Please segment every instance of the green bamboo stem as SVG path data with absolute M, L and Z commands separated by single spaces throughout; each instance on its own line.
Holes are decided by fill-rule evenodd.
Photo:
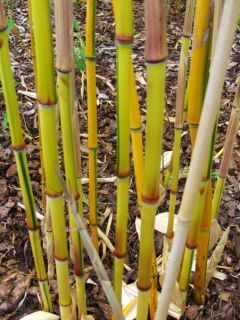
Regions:
M 88 114 L 88 137 L 89 159 L 89 220 L 90 232 L 97 251 L 98 249 L 98 232 L 97 203 L 97 151 L 98 147 L 97 134 L 97 115 L 96 92 L 96 49 L 95 38 L 96 16 L 96 0 L 87 0 L 87 9 L 86 32 L 86 62 L 87 84 L 87 92 Z
M 53 278 L 54 272 L 53 241 L 53 233 L 52 228 L 51 217 L 49 209 L 49 205 L 46 202 L 46 183 L 45 172 L 44 168 L 42 151 L 41 138 L 41 130 L 39 130 L 39 144 L 38 142 L 40 158 L 41 176 L 41 195 L 42 209 L 44 213 L 45 217 L 44 226 L 45 238 L 47 250 L 48 272 L 48 278 L 51 279 Z M 31 1 L 33 0 L 28 0 L 28 19 L 30 35 L 31 47 L 31 57 L 33 65 L 34 77 L 37 77 L 36 68 L 35 43 L 32 24 L 32 16 L 31 11 L 32 13 L 31 6 L 32 6 Z M 39 122 L 39 128 L 40 126 L 40 120 Z M 35 78 L 35 83 L 37 82 Z
M 77 179 L 74 143 L 74 136 L 72 123 L 73 115 L 73 105 L 74 101 L 73 84 L 73 36 L 72 32 L 73 6 L 72 2 L 68 0 L 57 0 L 54 2 L 55 6 L 56 43 L 57 55 L 56 65 L 58 76 L 57 82 L 58 84 L 58 96 L 60 112 L 61 125 L 63 146 L 64 162 L 68 192 L 73 196 L 76 201 L 82 200 L 80 196 Z M 84 282 L 83 255 L 83 250 L 80 235 L 78 234 L 77 227 L 73 217 L 71 208 L 69 205 L 69 219 L 71 231 L 71 237 L 74 261 L 74 270 L 76 283 L 77 299 L 79 318 L 86 313 L 86 298 Z M 83 216 L 82 206 L 80 205 L 78 209 L 79 214 Z
M 27 225 L 29 232 L 30 241 L 32 249 L 36 271 L 41 293 L 43 309 L 46 311 L 52 312 L 53 309 L 48 285 L 41 244 L 39 225 L 36 216 L 36 212 L 33 195 L 27 163 L 26 154 L 26 150 L 22 133 L 21 122 L 20 120 L 14 81 L 11 69 L 9 49 L 7 34 L 7 21 L 6 19 L 2 1 L 0 1 L 0 74 L 7 111 L 13 150 L 15 155 L 20 184 L 24 203 L 26 211 L 26 215 Z
M 176 114 L 175 123 L 174 140 L 172 160 L 172 178 L 170 191 L 169 217 L 166 237 L 170 240 L 173 236 L 173 228 L 175 211 L 176 203 L 176 198 L 178 185 L 179 173 L 180 154 L 181 148 L 181 138 L 184 121 L 183 115 L 184 111 L 184 99 L 187 81 L 188 59 L 189 48 L 191 43 L 191 39 L 193 19 L 194 13 L 195 4 L 195 0 L 188 0 L 186 6 L 186 10 L 184 22 L 183 34 L 181 51 L 180 58 L 178 77 L 177 93 L 176 100 Z
M 50 2 L 46 0 L 39 1 L 35 0 L 32 3 L 32 15 L 35 44 L 37 80 L 37 85 L 36 90 L 39 109 L 39 114 L 41 126 L 40 128 L 42 141 L 43 154 L 43 158 L 46 176 L 46 187 L 47 201 L 49 201 L 53 230 L 54 240 L 54 255 L 56 266 L 56 270 L 58 286 L 60 310 L 62 320 L 69 319 L 74 313 L 71 296 L 69 281 L 68 258 L 67 240 L 65 219 L 64 212 L 64 201 L 62 197 L 62 190 L 57 173 L 59 169 L 58 154 L 57 121 L 56 106 L 57 101 L 54 78 L 53 53 L 52 36 L 50 13 Z
M 116 237 L 114 255 L 114 289 L 119 302 L 121 302 L 122 290 L 123 267 L 125 258 L 127 253 L 127 228 L 128 212 L 129 190 L 130 156 L 129 158 L 130 146 L 130 94 L 131 82 L 130 80 L 132 43 L 133 37 L 133 23 L 132 0 L 124 0 L 122 1 L 117 1 L 116 28 L 117 60 L 117 178 L 117 206 L 116 229 Z
M 165 1 L 146 0 L 145 5 L 146 29 L 146 39 L 145 58 L 147 62 L 147 115 L 146 138 L 143 191 L 142 201 L 141 220 L 140 249 L 139 264 L 139 271 L 137 284 L 138 290 L 137 320 L 145 320 L 148 316 L 148 311 L 149 293 L 151 285 L 151 265 L 154 246 L 153 238 L 155 214 L 158 206 L 159 196 L 159 190 L 160 176 L 159 167 L 162 150 L 163 120 L 165 101 L 165 80 L 167 52 L 166 35 L 166 14 Z
M 240 116 L 240 77 L 238 77 L 237 82 L 237 86 L 233 103 L 232 104 L 232 110 L 228 127 L 224 144 L 224 151 L 219 170 L 219 176 L 217 180 L 216 187 L 214 193 L 212 207 L 212 219 L 216 219 L 218 215 L 219 209 L 220 204 L 224 188 L 225 183 L 229 168 L 232 154 L 237 133 L 239 124 Z
M 209 79 L 202 112 L 200 124 L 194 149 L 192 159 L 181 205 L 178 216 L 178 221 L 167 271 L 165 277 L 155 319 L 160 320 L 166 319 L 169 306 L 180 266 L 188 229 L 191 219 L 198 192 L 202 174 L 210 144 L 209 136 L 211 136 L 214 129 L 216 118 L 220 104 L 220 100 L 226 71 L 234 34 L 238 12 L 240 7 L 240 3 L 234 0 L 228 0 L 224 6 L 219 32 L 213 57 Z

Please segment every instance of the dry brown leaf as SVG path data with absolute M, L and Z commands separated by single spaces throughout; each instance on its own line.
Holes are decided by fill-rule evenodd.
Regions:
M 6 177 L 9 177 L 7 178 L 11 177 L 17 173 L 17 169 L 16 164 L 12 164 L 8 169 L 6 173 Z
M 224 301 L 227 302 L 229 302 L 230 301 L 231 293 L 226 291 L 221 293 L 220 292 L 219 298 Z

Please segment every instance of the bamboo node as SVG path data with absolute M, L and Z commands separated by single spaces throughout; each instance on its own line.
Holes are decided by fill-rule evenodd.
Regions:
M 86 56 L 86 60 L 93 61 L 97 60 L 96 59 L 96 57 L 94 56 Z
M 165 57 L 160 58 L 162 59 L 155 59 L 157 60 L 151 59 L 147 59 L 147 57 L 145 57 L 145 60 L 147 65 L 149 64 L 153 65 L 165 63 L 166 61 L 167 56 Z
M 39 100 L 38 99 L 38 104 L 39 108 L 47 109 L 54 108 L 55 108 L 57 103 L 55 101 L 53 102 L 43 103 Z
M 120 179 L 124 180 L 122 179 L 128 179 L 130 175 L 130 172 L 125 172 L 127 173 L 121 173 L 117 174 L 117 178 Z
M 149 291 L 150 290 L 152 285 L 151 284 L 147 287 L 145 288 L 140 286 L 142 285 L 139 284 L 139 280 L 137 280 L 136 283 L 136 285 L 138 289 L 139 290 L 143 292 Z
M 142 194 L 142 202 L 146 205 L 155 206 L 157 207 L 159 203 L 160 198 L 159 197 L 155 198 L 150 198 L 144 197 Z
M 112 253 L 112 254 L 115 258 L 123 260 L 121 259 L 125 259 L 125 258 L 127 255 L 127 253 L 117 253 L 116 248 Z
M 24 143 L 23 145 L 15 146 L 12 145 L 12 148 L 15 153 L 18 153 L 23 151 L 27 148 L 26 147 Z
M 115 37 L 115 41 L 120 44 L 123 45 L 132 45 L 133 41 L 133 36 L 125 35 L 116 35 Z

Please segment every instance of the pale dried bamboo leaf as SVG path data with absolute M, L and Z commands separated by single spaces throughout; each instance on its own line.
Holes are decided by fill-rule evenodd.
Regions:
M 222 235 L 222 230 L 217 220 L 215 219 L 213 219 L 211 225 L 210 235 L 209 244 L 209 251 L 212 250 L 215 245 L 219 239 Z
M 136 319 L 137 309 L 137 300 L 138 290 L 136 286 L 136 283 L 132 283 L 128 285 L 127 286 L 124 282 L 123 284 L 122 295 L 122 299 L 123 311 L 125 318 L 125 320 L 132 320 Z M 177 306 L 176 304 L 172 303 L 170 305 L 169 311 L 169 315 L 170 315 L 176 319 L 180 319 L 181 315 L 183 314 L 182 309 Z M 160 298 L 160 293 L 158 293 L 158 301 Z
M 164 212 L 156 215 L 155 220 L 154 228 L 155 230 L 164 234 L 165 234 L 167 230 L 168 220 L 169 213 L 168 212 Z M 136 218 L 135 223 L 136 230 L 138 234 L 139 235 L 140 235 L 141 221 L 141 219 L 140 218 Z M 174 219 L 174 223 L 173 230 L 175 231 L 176 226 L 177 222 L 177 219 Z
M 161 162 L 160 169 L 162 170 L 168 167 L 171 161 L 172 155 L 172 151 L 168 151 L 164 152 L 161 158 Z
M 224 232 L 217 245 L 212 255 L 208 261 L 207 267 L 206 280 L 206 284 L 207 286 L 214 273 L 221 258 L 222 254 L 223 251 L 226 244 L 230 228 L 228 227 Z
M 35 312 L 26 316 L 25 316 L 19 320 L 59 320 L 60 318 L 60 317 L 54 314 L 43 311 L 38 311 L 36 312 Z

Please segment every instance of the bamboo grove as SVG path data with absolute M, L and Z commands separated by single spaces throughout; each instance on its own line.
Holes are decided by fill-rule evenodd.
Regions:
M 38 110 L 39 147 L 41 160 L 42 186 L 42 209 L 45 216 L 44 234 L 40 233 L 28 167 L 15 86 L 11 66 L 6 14 L 3 1 L 0 0 L 0 77 L 9 124 L 11 138 L 25 210 L 27 224 L 41 296 L 42 309 L 51 313 L 54 305 L 59 305 L 61 320 L 83 319 L 89 314 L 86 290 L 84 257 L 88 254 L 111 307 L 113 319 L 124 319 L 126 315 L 122 307 L 122 298 L 124 266 L 128 252 L 128 233 L 130 173 L 132 159 L 136 184 L 136 200 L 141 220 L 139 243 L 136 313 L 136 320 L 156 319 L 166 319 L 177 286 L 181 293 L 183 307 L 185 303 L 190 282 L 193 281 L 195 303 L 201 305 L 205 303 L 210 236 L 219 213 L 221 199 L 239 126 L 240 94 L 240 78 L 236 79 L 236 90 L 224 144 L 217 182 L 212 181 L 213 160 L 218 132 L 218 123 L 223 85 L 240 7 L 240 0 L 186 0 L 176 92 L 174 135 L 171 160 L 164 173 L 160 170 L 161 158 L 163 153 L 166 80 L 168 67 L 167 26 L 169 3 L 164 0 L 145 0 L 145 43 L 146 95 L 146 118 L 145 140 L 143 135 L 140 104 L 137 93 L 132 55 L 134 40 L 133 0 L 113 0 L 112 11 L 115 22 L 116 66 L 116 121 L 117 125 L 116 172 L 117 181 L 115 247 L 113 251 L 113 279 L 109 279 L 99 256 L 98 177 L 98 120 L 96 82 L 96 71 L 99 63 L 96 36 L 96 0 L 86 0 L 86 104 L 88 119 L 88 161 L 89 167 L 88 216 L 83 215 L 84 205 L 81 177 L 81 154 L 79 137 L 81 129 L 78 122 L 78 107 L 75 78 L 73 21 L 74 17 L 74 4 L 72 0 L 28 0 L 28 15 L 31 40 L 31 49 Z M 168 221 L 164 241 L 166 266 L 160 270 L 154 243 L 154 228 L 155 218 L 165 200 L 169 200 Z M 181 164 L 181 145 L 183 128 L 187 123 L 192 149 L 190 166 L 179 210 L 176 205 Z M 59 302 L 50 300 L 52 289 L 50 284 L 52 277 L 57 279 Z M 63 150 L 64 178 L 60 172 L 59 157 L 59 143 Z M 68 262 L 73 256 L 74 289 L 70 286 L 69 278 L 72 271 Z M 42 246 L 44 236 L 47 243 L 47 266 Z M 193 264 L 196 270 L 191 281 L 190 276 Z M 162 277 L 160 294 L 158 277 Z M 71 231 L 69 239 L 66 231 L 68 226 Z

